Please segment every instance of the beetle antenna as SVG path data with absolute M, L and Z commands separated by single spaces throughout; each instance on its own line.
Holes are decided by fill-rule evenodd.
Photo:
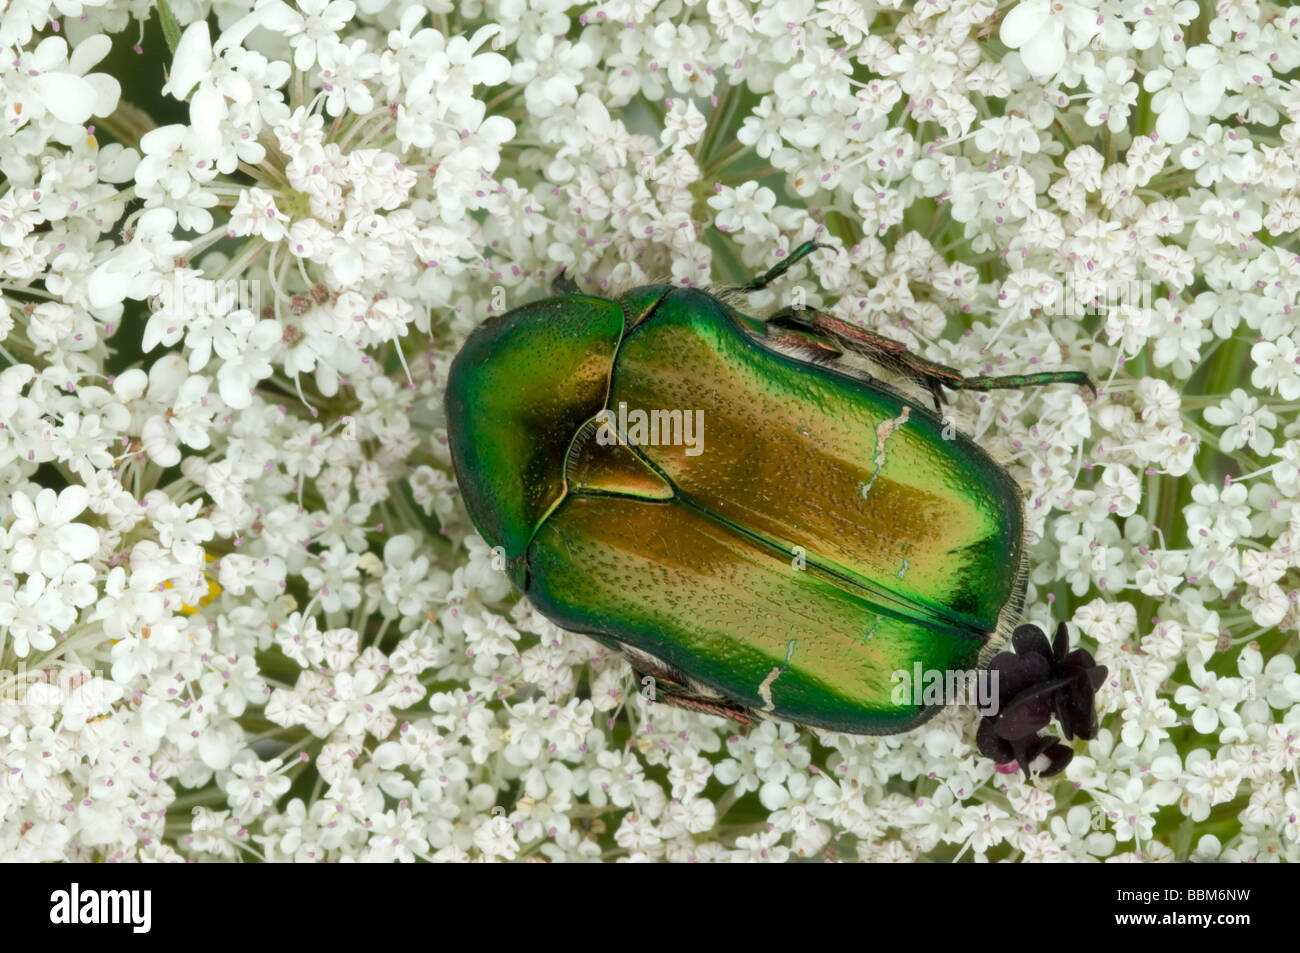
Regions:
M 804 242 L 789 252 L 789 254 L 766 272 L 743 285 L 733 287 L 727 290 L 742 292 L 750 292 L 762 290 L 778 278 L 785 274 L 791 267 L 809 256 L 816 250 L 826 248 L 837 250 L 836 246 L 810 239 Z

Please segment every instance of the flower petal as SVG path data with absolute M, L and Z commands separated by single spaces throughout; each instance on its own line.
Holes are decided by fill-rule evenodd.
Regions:
M 58 120 L 76 125 L 84 124 L 94 112 L 99 96 L 95 87 L 83 77 L 61 72 L 49 72 L 34 78 L 33 84 L 46 108 Z
M 100 541 L 98 532 L 91 527 L 80 523 L 69 523 L 59 528 L 57 536 L 60 548 L 69 558 L 78 561 L 86 560 L 93 556 L 99 549 Z
M 193 87 L 209 74 L 212 64 L 212 49 L 207 22 L 200 19 L 187 27 L 177 46 L 168 80 L 163 89 L 181 101 L 186 99 Z
M 1040 0 L 1028 0 L 1015 6 L 1002 22 L 999 35 L 1003 43 L 1012 48 L 1020 48 L 1038 37 L 1047 25 L 1051 14 L 1050 6 Z

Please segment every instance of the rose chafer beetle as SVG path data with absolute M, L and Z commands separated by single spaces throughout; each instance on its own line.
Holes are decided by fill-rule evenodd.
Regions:
M 1022 489 L 975 441 L 956 433 L 909 390 L 942 407 L 943 390 L 1093 383 L 1079 370 L 996 377 L 968 377 L 819 311 L 787 309 L 759 321 L 728 303 L 763 287 L 821 246 L 809 241 L 760 277 L 724 296 L 663 284 L 634 288 L 614 300 L 582 294 L 560 275 L 550 297 L 489 319 L 471 334 L 451 366 L 446 392 L 448 435 L 455 472 L 470 516 L 488 544 L 503 550 L 514 582 L 540 612 L 565 629 L 585 633 L 625 653 L 640 678 L 651 677 L 657 699 L 749 723 L 765 715 L 847 733 L 891 734 L 915 726 L 938 710 L 913 698 L 895 701 L 896 671 L 969 671 L 984 667 L 1008 639 L 1024 600 L 1025 535 Z

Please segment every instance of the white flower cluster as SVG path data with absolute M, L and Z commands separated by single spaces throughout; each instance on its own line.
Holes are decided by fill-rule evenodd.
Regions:
M 1300 421 L 1300 80 L 1300 13 L 1266 0 L 926 0 L 607 0 L 435 0 L 175 0 L 154 12 L 168 42 L 131 53 L 143 7 L 128 0 L 9 0 L 0 30 L 0 628 L 0 857 L 29 860 L 777 860 L 793 859 L 1300 860 Z M 441 401 L 449 360 L 484 317 L 542 294 L 561 265 L 594 294 L 660 279 L 705 286 L 760 273 L 810 237 L 825 245 L 799 290 L 808 303 L 972 375 L 1078 367 L 1099 379 L 1097 399 L 1061 386 L 957 399 L 965 424 L 1022 482 L 1031 532 L 1030 619 L 1051 631 L 1062 618 L 1110 673 L 1097 699 L 1102 729 L 1058 779 L 1025 779 L 978 754 L 973 710 L 953 708 L 909 734 L 867 739 L 766 722 L 751 730 L 646 700 L 619 657 L 548 622 L 524 601 L 466 518 L 451 471 Z M 788 296 L 799 270 L 749 302 L 760 315 Z

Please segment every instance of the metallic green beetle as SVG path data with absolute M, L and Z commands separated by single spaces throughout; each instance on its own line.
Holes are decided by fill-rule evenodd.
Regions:
M 1024 559 L 1023 492 L 986 452 L 881 376 L 912 382 L 941 406 L 942 388 L 983 389 L 1092 381 L 1077 370 L 1008 377 L 967 377 L 816 310 L 785 310 L 760 322 L 706 291 L 652 284 L 612 300 L 567 292 L 488 320 L 471 334 L 451 366 L 445 398 L 450 450 L 467 510 L 488 545 L 503 549 L 516 585 L 554 623 L 624 651 L 641 678 L 652 676 L 658 699 L 748 723 L 764 715 L 848 733 L 884 734 L 907 730 L 934 714 L 936 706 L 894 701 L 897 671 L 969 671 L 986 664 L 1005 641 L 1022 607 Z M 810 241 L 736 293 L 760 289 L 819 246 Z

